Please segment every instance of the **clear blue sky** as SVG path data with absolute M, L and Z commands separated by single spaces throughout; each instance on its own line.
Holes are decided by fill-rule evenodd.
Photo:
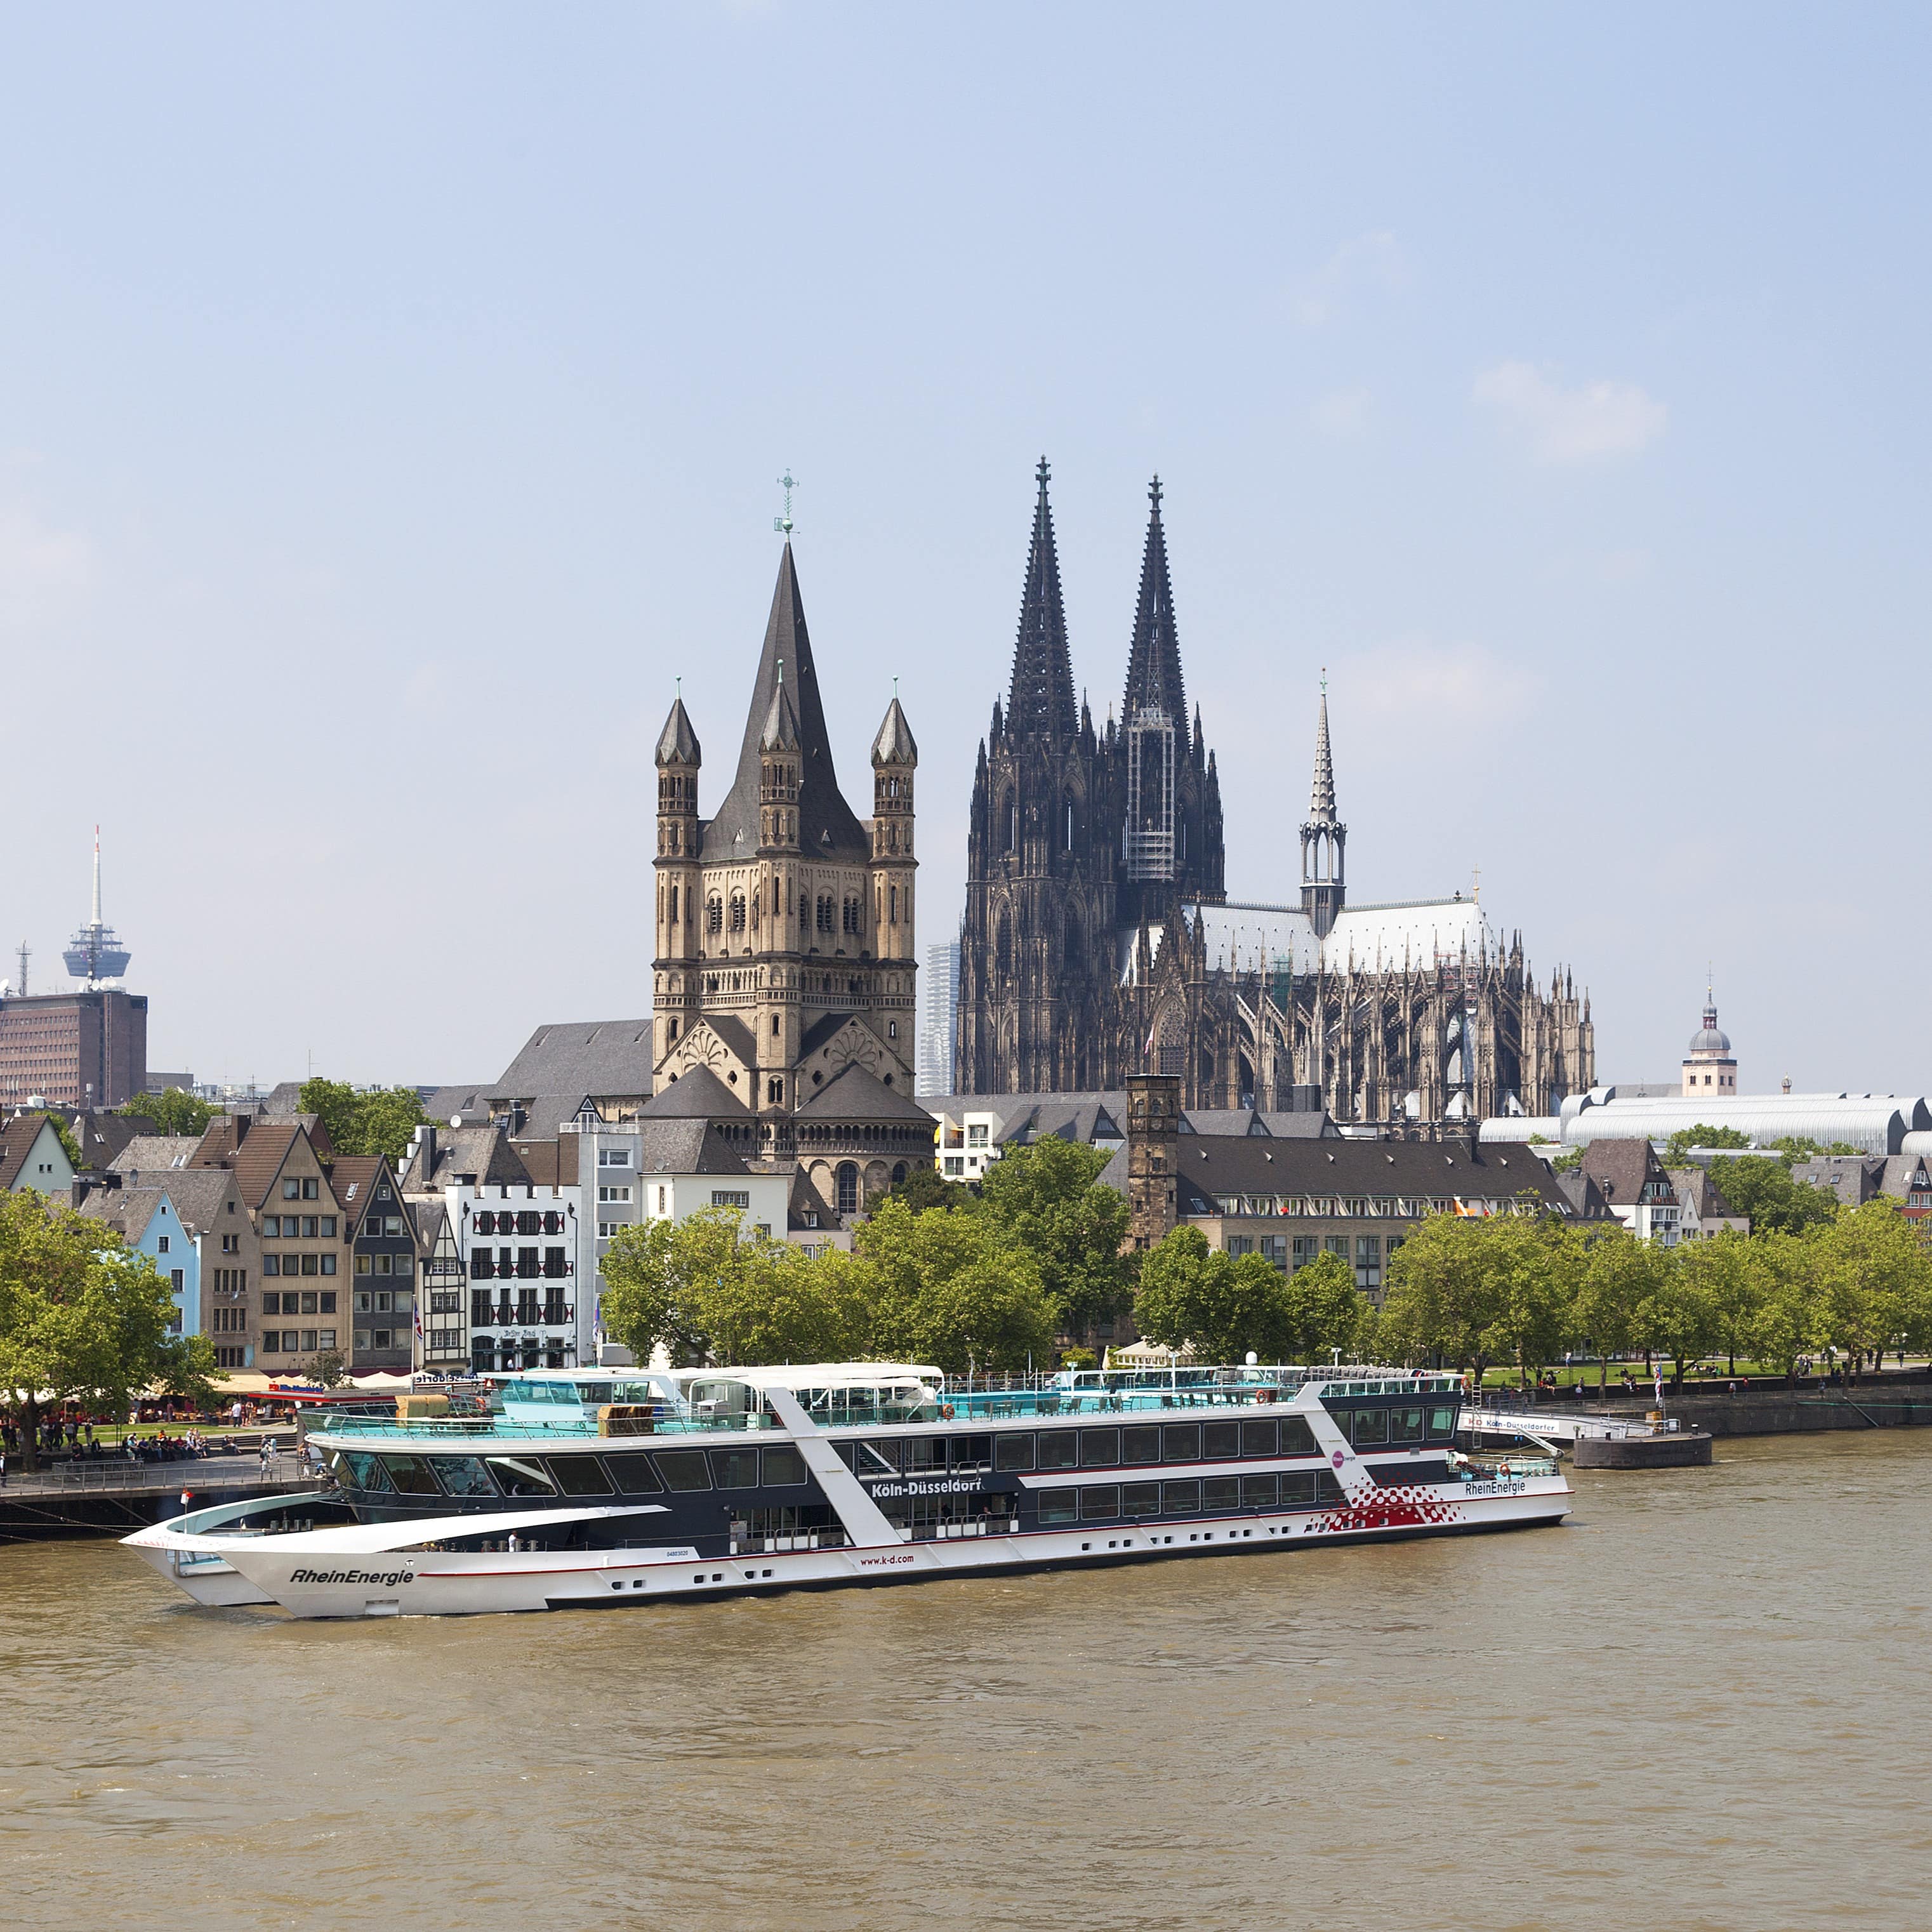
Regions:
M 1357 898 L 1447 892 L 1480 866 L 1485 905 L 1592 988 L 1605 1076 L 1669 1076 L 1696 1022 L 1709 959 L 1747 1088 L 1932 1088 L 1924 844 L 1928 17 L 1908 8 L 874 8 L 780 5 L 6 10 L 0 112 L 0 625 L 9 806 L 0 941 L 32 941 L 43 988 L 85 906 L 90 827 L 104 824 L 108 905 L 153 1004 L 150 1061 L 220 1078 L 487 1078 L 539 1020 L 640 1013 L 649 1003 L 653 742 L 680 674 L 721 798 L 771 590 L 779 472 L 796 474 L 800 575 L 848 792 L 865 809 L 865 750 L 896 675 L 922 748 L 922 940 L 956 922 L 974 752 L 1010 664 L 1036 457 L 1050 454 L 1076 669 L 1100 715 L 1123 680 L 1150 473 L 1162 474 L 1186 668 L 1222 770 L 1232 895 L 1289 897 L 1323 664 Z

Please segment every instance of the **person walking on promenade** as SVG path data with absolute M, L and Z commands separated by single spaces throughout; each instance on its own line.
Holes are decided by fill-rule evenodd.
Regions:
M 7 1456 L 4 1446 L 0 1446 L 0 1490 L 4 1490 L 7 1485 Z

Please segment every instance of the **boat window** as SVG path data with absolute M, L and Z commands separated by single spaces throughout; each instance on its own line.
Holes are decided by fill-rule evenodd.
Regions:
M 770 1486 L 802 1485 L 807 1480 L 806 1466 L 801 1453 L 795 1446 L 784 1444 L 765 1448 L 761 1451 L 761 1472 L 763 1484 Z
M 1201 1432 L 1198 1424 L 1177 1424 L 1166 1425 L 1163 1435 L 1164 1460 L 1172 1462 L 1192 1462 L 1200 1459 Z
M 1281 1421 L 1281 1453 L 1286 1456 L 1316 1453 L 1316 1446 L 1310 1426 L 1305 1420 L 1299 1418 L 1286 1418 Z
M 1237 1477 L 1214 1477 L 1204 1479 L 1203 1484 L 1204 1505 L 1207 1512 L 1215 1513 L 1233 1510 L 1239 1507 L 1240 1478 Z
M 1115 1466 L 1119 1462 L 1119 1430 L 1111 1429 L 1088 1429 L 1081 1432 L 1081 1466 L 1090 1468 Z
M 548 1468 L 560 1490 L 566 1496 L 606 1496 L 614 1493 L 613 1485 L 596 1456 L 587 1453 L 567 1456 L 553 1456 L 546 1459 Z
M 1280 1481 L 1280 1505 L 1285 1508 L 1301 1507 L 1312 1504 L 1316 1499 L 1318 1472 L 1310 1472 L 1283 1474 Z
M 494 1456 L 487 1459 L 490 1471 L 505 1494 L 513 1498 L 547 1498 L 555 1495 L 555 1486 L 539 1461 L 534 1458 Z
M 492 1496 L 496 1493 L 495 1486 L 485 1466 L 480 1458 L 467 1456 L 440 1456 L 433 1459 L 433 1467 L 445 1492 L 454 1497 Z
M 1078 1434 L 1071 1430 L 1044 1432 L 1038 1438 L 1038 1466 L 1041 1470 L 1076 1467 L 1078 1458 Z
M 704 1452 L 700 1450 L 659 1451 L 654 1460 L 667 1489 L 676 1492 L 699 1491 L 710 1488 L 710 1477 Z
M 1244 1421 L 1242 1425 L 1242 1453 L 1247 1456 L 1272 1456 L 1279 1453 L 1279 1426 L 1274 1419 Z
M 344 1460 L 348 1468 L 351 1484 L 354 1488 L 368 1491 L 388 1492 L 392 1486 L 378 1459 L 373 1455 L 357 1452 L 345 1452 Z
M 1082 1520 L 1105 1520 L 1116 1517 L 1120 1514 L 1120 1492 L 1118 1485 L 1083 1487 L 1080 1492 Z
M 974 1435 L 951 1438 L 950 1466 L 955 1470 L 982 1470 L 991 1466 L 993 1438 L 988 1435 Z
M 1448 1440 L 1453 1434 L 1454 1410 L 1448 1407 L 1434 1407 L 1429 1411 L 1428 1433 L 1431 1439 Z
M 620 1492 L 628 1496 L 660 1493 L 662 1486 L 648 1456 L 642 1453 L 608 1454 L 604 1459 L 604 1466 L 615 1480 Z
M 1394 1410 L 1390 1413 L 1390 1438 L 1393 1442 L 1407 1443 L 1419 1442 L 1423 1438 L 1423 1411 L 1418 1408 Z
M 385 1454 L 380 1458 L 394 1489 L 402 1494 L 438 1496 L 440 1492 L 427 1460 L 416 1456 Z
M 746 1448 L 711 1451 L 712 1473 L 716 1486 L 722 1489 L 756 1487 L 758 1479 L 757 1450 Z
M 1230 1421 L 1208 1422 L 1203 1427 L 1205 1459 L 1216 1461 L 1234 1459 L 1240 1454 L 1239 1422 Z
M 900 1456 L 904 1445 L 897 1442 L 872 1442 L 857 1444 L 856 1473 L 862 1476 L 872 1477 L 900 1473 Z
M 1278 1478 L 1272 1474 L 1246 1476 L 1241 1478 L 1243 1506 L 1246 1508 L 1271 1510 L 1277 1507 Z
M 1161 1425 L 1156 1424 L 1128 1425 L 1122 1430 L 1122 1462 L 1128 1466 L 1156 1463 L 1161 1460 Z
M 831 1446 L 848 1470 L 857 1474 L 860 1466 L 858 1454 L 860 1445 L 849 1440 L 835 1442 Z
M 1196 1514 L 1201 1508 L 1201 1484 L 1198 1478 L 1166 1481 L 1163 1486 L 1164 1512 L 1169 1514 Z
M 1077 1491 L 1070 1487 L 1041 1490 L 1038 1494 L 1038 1520 L 1042 1524 L 1069 1522 L 1076 1517 Z
M 1354 1412 L 1354 1426 L 1351 1439 L 1358 1446 L 1382 1444 L 1388 1442 L 1388 1412 L 1385 1409 L 1358 1409 Z
M 920 1437 L 905 1439 L 901 1444 L 902 1469 L 907 1474 L 922 1473 L 936 1469 L 943 1471 L 946 1466 L 946 1444 L 944 1438 Z
M 996 1438 L 994 1448 L 994 1468 L 1001 1472 L 1031 1471 L 1034 1466 L 1034 1438 L 1030 1433 L 1002 1434 Z
M 1157 1480 L 1126 1483 L 1121 1490 L 1122 1514 L 1129 1518 L 1156 1516 L 1160 1513 L 1160 1484 Z

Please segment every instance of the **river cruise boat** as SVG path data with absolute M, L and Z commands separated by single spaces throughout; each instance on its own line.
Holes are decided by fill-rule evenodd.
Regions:
M 694 1371 L 535 1371 L 498 1379 L 484 1395 L 404 1396 L 392 1419 L 328 1414 L 307 1433 L 324 1473 L 314 1492 L 181 1516 L 124 1540 L 200 1602 L 277 1604 L 299 1617 L 360 1617 L 608 1607 L 796 1588 L 1297 1548 L 1556 1524 L 1569 1512 L 1572 1491 L 1547 1456 L 1473 1457 L 1454 1447 L 1462 1389 L 1456 1377 L 1376 1367 L 1191 1369 L 1089 1372 L 959 1386 L 922 1365 L 871 1363 Z

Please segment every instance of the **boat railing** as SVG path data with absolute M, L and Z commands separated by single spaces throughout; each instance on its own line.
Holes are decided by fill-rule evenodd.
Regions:
M 602 1432 L 593 1414 L 540 1422 L 509 1419 L 498 1414 L 396 1418 L 329 1418 L 309 1430 L 311 1440 L 332 1436 L 386 1436 L 416 1440 L 488 1437 L 520 1439 L 598 1438 Z M 782 1426 L 774 1415 L 736 1413 L 706 1417 L 680 1417 L 654 1419 L 647 1427 L 634 1426 L 613 1433 L 608 1439 L 626 1441 L 654 1436 L 771 1430 Z

